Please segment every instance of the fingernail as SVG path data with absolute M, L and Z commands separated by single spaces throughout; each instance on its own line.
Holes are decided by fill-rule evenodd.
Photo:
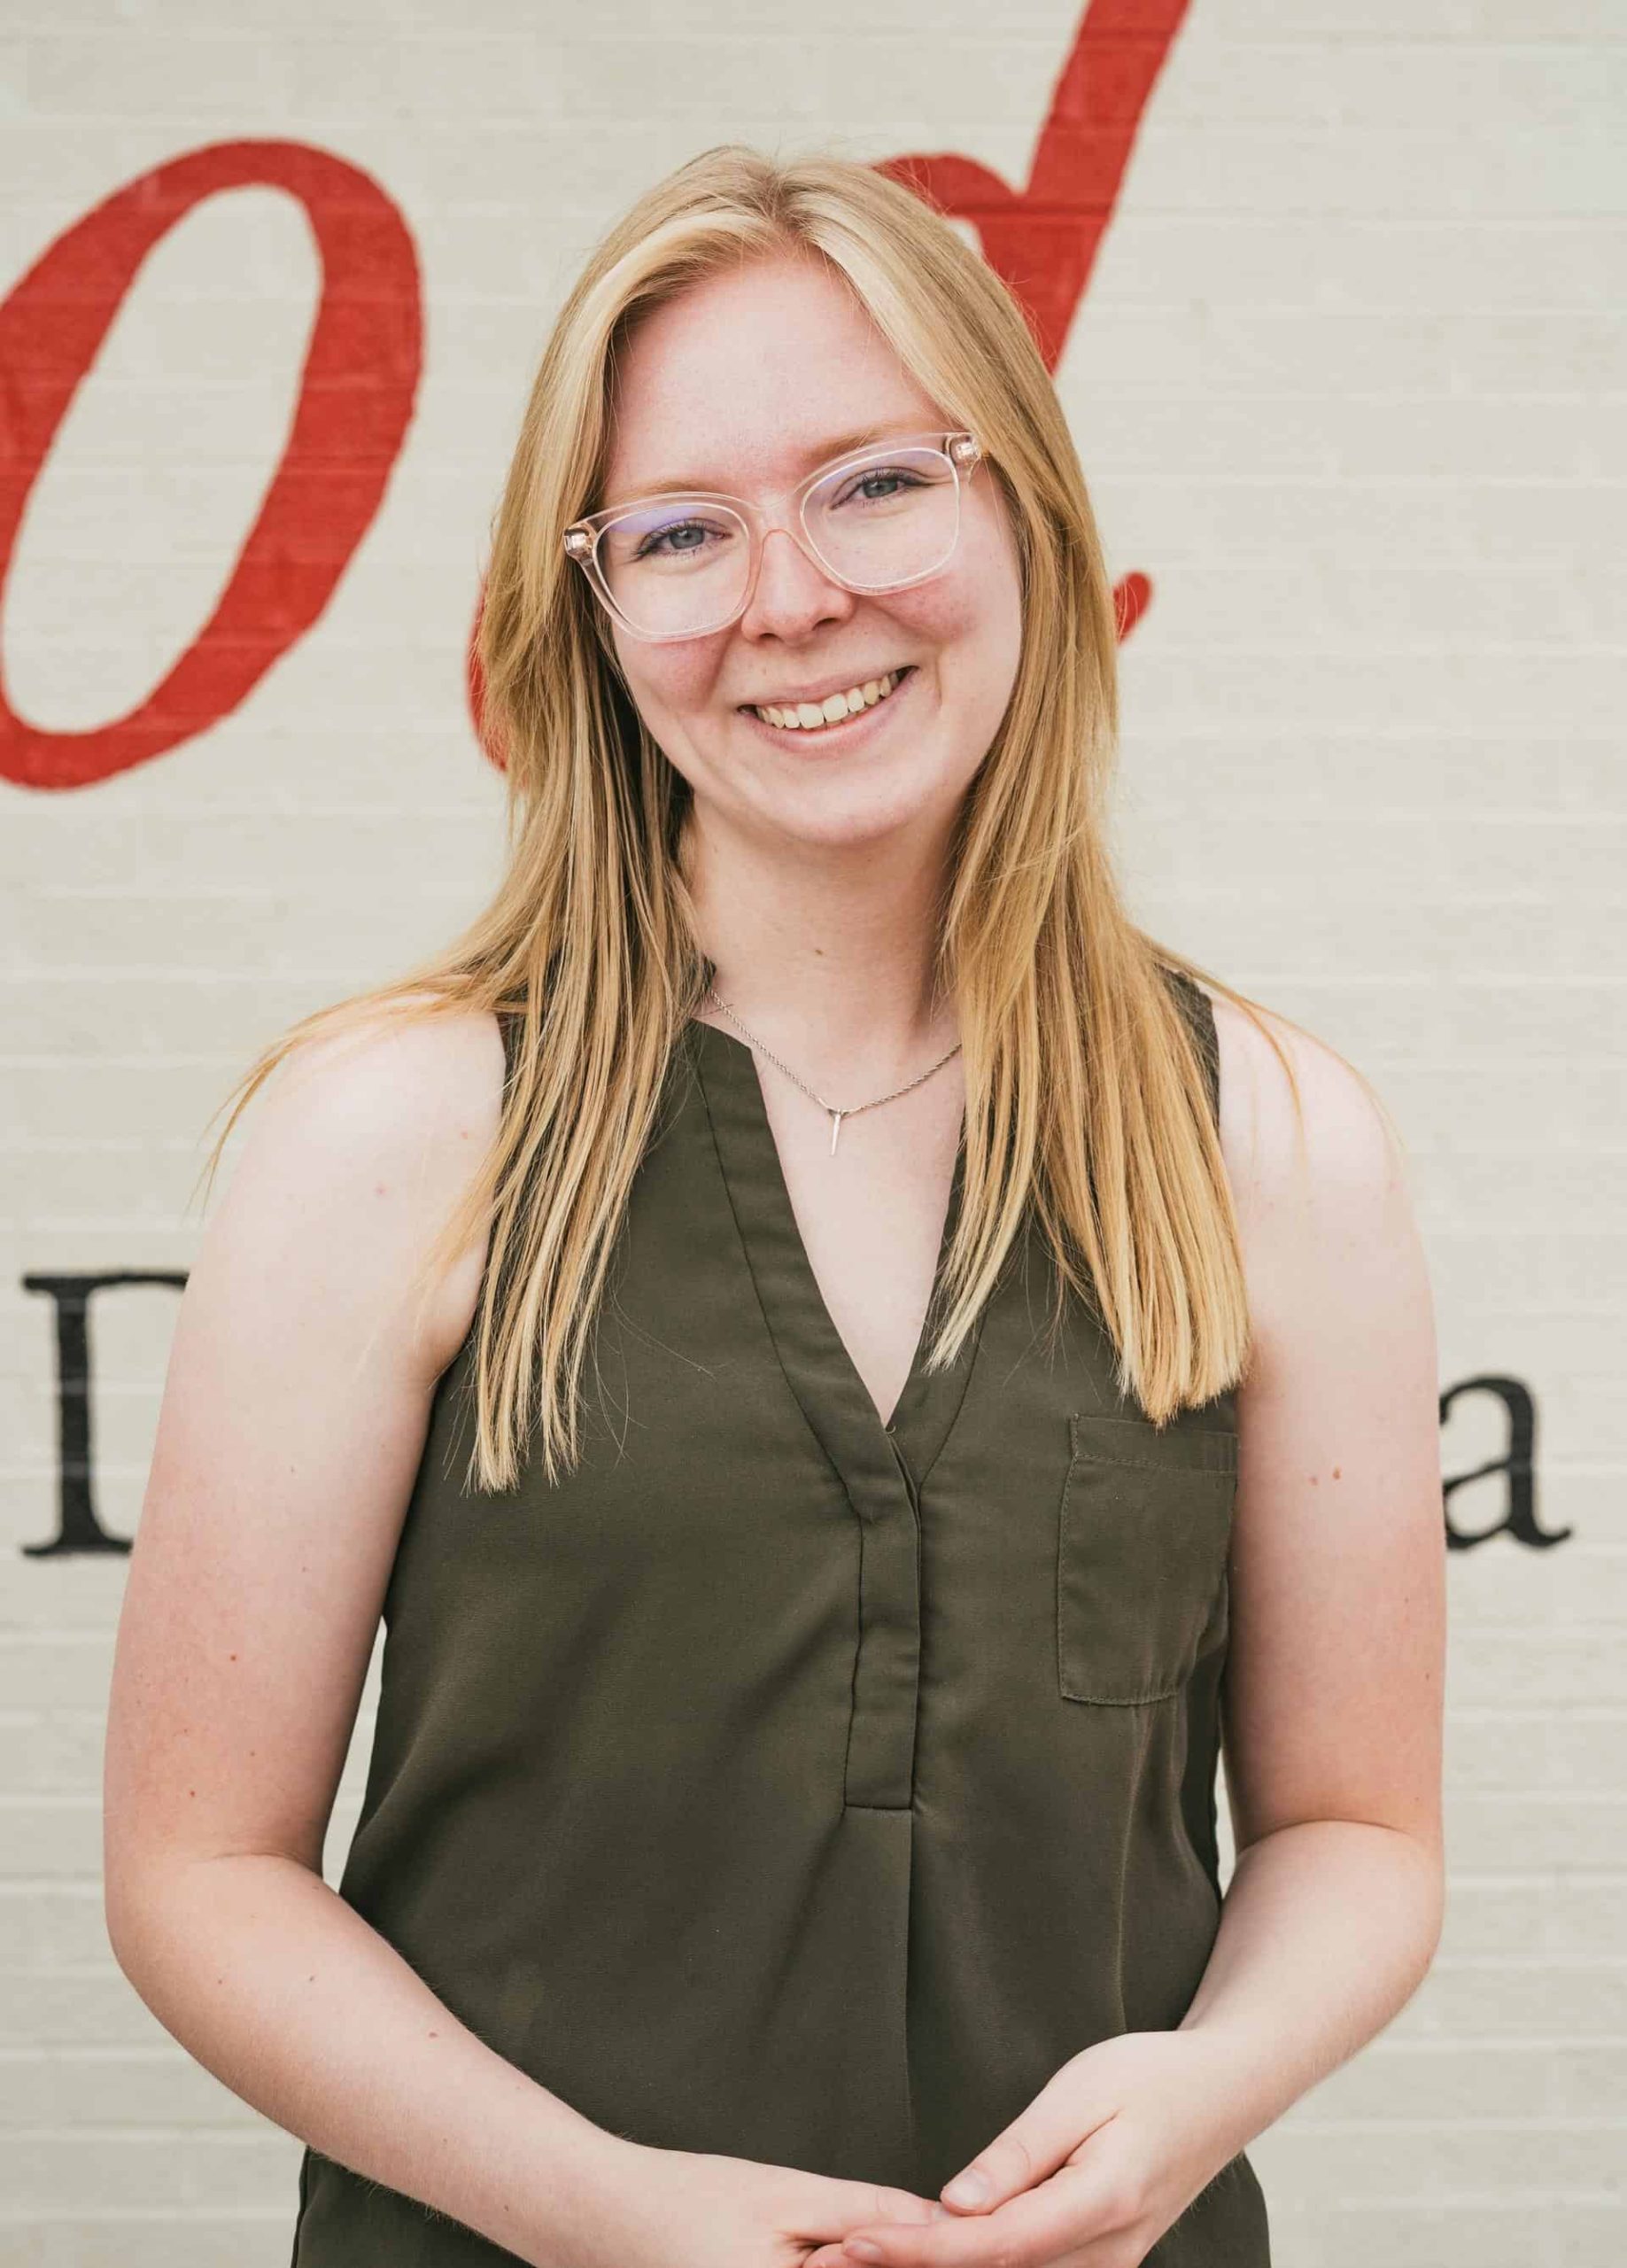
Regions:
M 857 2258 L 872 2262 L 880 2262 L 884 2256 L 879 2247 L 876 2243 L 863 2238 L 844 2241 L 844 2249 L 850 2255 Z
M 988 2178 L 980 2171 L 968 2171 L 958 2176 L 941 2192 L 945 2200 L 952 2203 L 972 2205 L 982 2202 L 990 2193 Z

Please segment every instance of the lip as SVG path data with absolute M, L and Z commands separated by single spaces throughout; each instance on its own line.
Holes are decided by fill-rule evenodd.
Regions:
M 894 670 L 911 668 L 910 664 L 889 664 L 879 668 L 862 670 L 857 675 L 833 677 L 818 687 L 799 691 L 765 695 L 754 702 L 737 704 L 742 708 L 764 706 L 794 707 L 804 703 L 817 703 L 837 693 L 846 693 L 854 687 L 880 678 Z
M 748 725 L 782 748 L 792 748 L 800 742 L 810 755 L 829 747 L 832 750 L 857 744 L 880 728 L 881 714 L 905 698 L 919 675 L 918 665 L 903 664 L 903 674 L 891 694 L 842 720 L 822 727 L 794 729 L 773 725 L 755 714 L 750 706 L 742 705 L 739 712 Z M 846 691 L 854 680 L 830 687 L 832 692 Z M 774 703 L 774 706 L 790 706 L 794 704 Z

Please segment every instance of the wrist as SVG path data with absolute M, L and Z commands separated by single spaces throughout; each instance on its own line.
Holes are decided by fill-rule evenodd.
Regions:
M 1224 2019 L 1207 2018 L 1183 2022 L 1173 2035 L 1182 2041 L 1196 2060 L 1194 2068 L 1201 2071 L 1200 2091 L 1212 2109 L 1216 2141 L 1228 2161 L 1240 2151 L 1278 2115 L 1274 2082 L 1274 2054 L 1270 2041 Z
M 527 2154 L 525 2189 L 527 2197 L 523 2256 L 535 2268 L 600 2268 L 616 2260 L 620 2250 L 616 2233 L 624 2228 L 628 2202 L 638 2194 L 652 2151 L 571 2112 L 566 2116 L 554 2098 L 540 2139 L 533 2133 Z

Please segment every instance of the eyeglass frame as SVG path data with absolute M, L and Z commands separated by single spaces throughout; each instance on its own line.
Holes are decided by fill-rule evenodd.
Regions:
M 772 520 L 755 501 L 726 493 L 695 489 L 651 493 L 583 516 L 562 531 L 562 544 L 609 613 L 630 635 L 644 642 L 667 642 L 714 634 L 733 626 L 752 602 L 760 571 L 766 536 L 772 532 L 786 532 L 823 574 L 848 591 L 864 595 L 911 587 L 941 572 L 959 543 L 963 482 L 986 457 L 980 443 L 972 431 L 935 430 L 881 439 L 841 454 L 807 475 L 791 492 L 789 518 Z M 612 599 L 598 560 L 599 541 L 605 527 L 625 515 L 667 502 L 677 507 L 689 502 L 721 504 L 736 511 L 745 523 L 752 551 L 745 590 L 736 610 L 724 620 L 700 630 L 653 633 L 636 627 Z M 919 574 L 879 585 L 856 584 L 836 571 L 820 554 L 805 521 L 805 505 L 813 490 L 835 473 L 890 451 L 921 446 L 932 447 L 949 462 L 957 486 L 956 538 L 942 559 Z

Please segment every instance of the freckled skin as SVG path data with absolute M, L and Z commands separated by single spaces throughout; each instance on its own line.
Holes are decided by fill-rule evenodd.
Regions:
M 986 465 L 963 485 L 958 545 L 942 571 L 911 588 L 867 596 L 845 591 L 784 532 L 768 534 L 751 602 L 737 624 L 709 636 L 659 645 L 613 630 L 618 659 L 651 735 L 695 790 L 694 822 L 706 833 L 833 848 L 908 830 L 926 844 L 946 832 L 1001 723 L 1014 682 L 1021 636 L 1019 566 L 1002 496 Z M 777 260 L 708 280 L 647 319 L 622 363 L 604 493 L 621 500 L 678 477 L 759 501 L 771 516 L 785 511 L 795 483 L 822 460 L 809 452 L 825 438 L 875 423 L 900 434 L 960 424 L 916 384 L 844 282 L 801 260 Z M 910 663 L 918 676 L 901 691 L 910 705 L 910 730 L 887 729 L 871 750 L 816 758 L 773 747 L 738 705 L 812 681 L 863 680 Z

